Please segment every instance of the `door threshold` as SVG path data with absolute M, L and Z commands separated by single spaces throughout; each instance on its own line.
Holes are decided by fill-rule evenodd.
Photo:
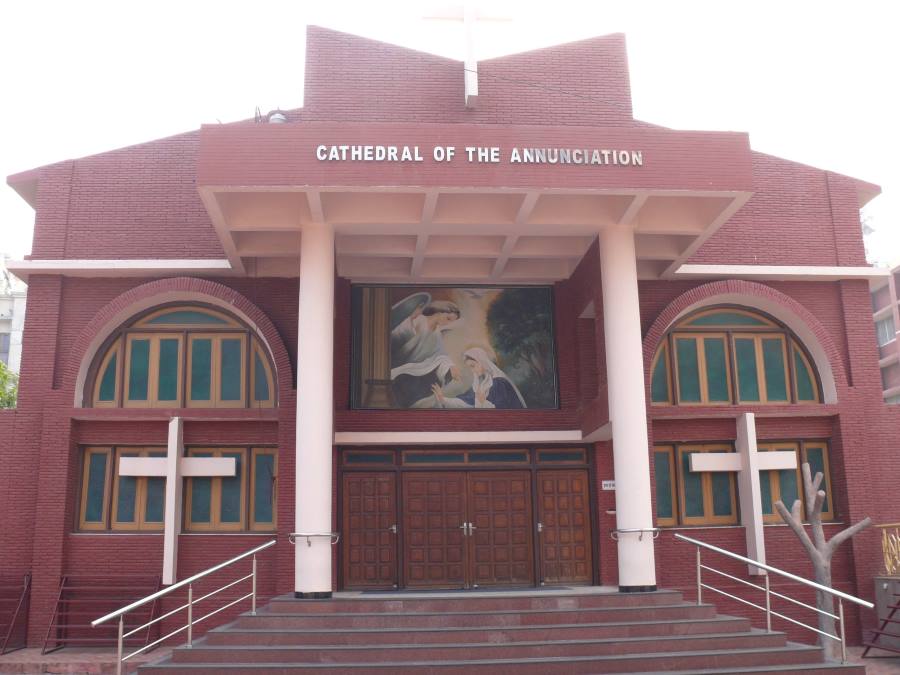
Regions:
M 420 589 L 386 590 L 342 591 L 333 593 L 334 599 L 395 599 L 480 597 L 511 597 L 541 595 L 590 595 L 618 593 L 618 586 L 561 586 L 486 588 L 470 589 Z

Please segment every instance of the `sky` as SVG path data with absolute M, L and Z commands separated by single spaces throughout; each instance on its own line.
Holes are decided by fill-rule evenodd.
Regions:
M 626 33 L 635 117 L 674 129 L 747 131 L 754 149 L 879 184 L 884 191 L 862 213 L 874 233 L 866 239 L 872 262 L 900 264 L 900 41 L 896 37 L 900 5 L 889 0 L 704 2 L 690 0 L 509 2 L 476 2 L 481 11 L 504 20 L 479 22 L 475 38 L 480 59 L 616 32 Z M 252 118 L 254 111 L 302 107 L 305 26 L 315 24 L 458 59 L 465 57 L 465 38 L 461 22 L 425 18 L 455 9 L 454 4 L 419 0 L 352 2 L 190 0 L 5 2 L 0 12 L 0 171 L 4 176 L 62 160 L 89 155 L 194 129 L 203 124 Z M 9 186 L 0 186 L 0 253 L 18 260 L 30 252 L 34 213 Z

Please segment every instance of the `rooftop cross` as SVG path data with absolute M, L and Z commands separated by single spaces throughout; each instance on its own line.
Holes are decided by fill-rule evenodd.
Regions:
M 509 21 L 511 17 L 490 14 L 477 8 L 474 2 L 466 2 L 461 5 L 457 5 L 428 15 L 424 18 L 430 19 L 451 20 L 462 21 L 465 32 L 466 49 L 464 63 L 465 107 L 471 109 L 476 108 L 478 93 L 478 83 L 477 60 L 475 32 L 477 21 Z

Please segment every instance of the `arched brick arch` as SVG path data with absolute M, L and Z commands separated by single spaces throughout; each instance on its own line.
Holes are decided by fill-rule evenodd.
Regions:
M 267 315 L 253 303 L 240 293 L 220 283 L 209 280 L 187 277 L 179 277 L 156 280 L 139 285 L 121 294 L 98 311 L 81 333 L 73 345 L 63 375 L 64 387 L 73 387 L 76 407 L 81 407 L 83 391 L 91 364 L 103 343 L 125 321 L 136 314 L 161 304 L 176 302 L 203 302 L 220 308 L 240 318 L 254 331 L 268 349 L 278 383 L 279 400 L 285 400 L 292 387 L 292 368 L 288 353 L 276 328 Z
M 775 289 L 759 283 L 743 280 L 723 280 L 709 283 L 693 288 L 675 299 L 658 316 L 644 337 L 643 346 L 645 363 L 650 363 L 661 340 L 670 327 L 681 317 L 702 307 L 720 304 L 733 304 L 763 311 L 779 320 L 791 329 L 806 347 L 814 361 L 822 384 L 825 403 L 837 403 L 837 390 L 846 387 L 847 380 L 840 353 L 828 332 L 811 312 L 794 299 Z M 644 376 L 649 380 L 650 375 L 648 370 Z

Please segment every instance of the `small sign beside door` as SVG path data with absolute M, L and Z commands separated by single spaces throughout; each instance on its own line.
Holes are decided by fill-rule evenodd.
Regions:
M 601 489 L 604 491 L 614 491 L 616 488 L 615 484 L 615 480 L 601 480 Z

